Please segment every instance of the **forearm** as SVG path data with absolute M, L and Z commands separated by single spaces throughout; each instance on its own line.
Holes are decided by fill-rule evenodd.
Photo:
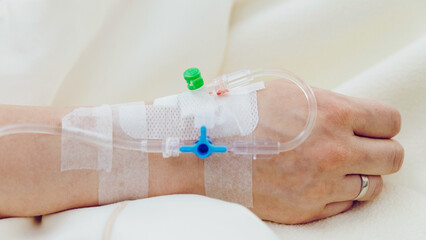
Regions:
M 88 206 L 94 206 L 98 204 L 98 172 L 94 170 L 84 170 L 60 171 L 61 161 L 61 136 L 38 134 L 18 134 L 0 137 L 0 216 L 32 216 L 50 213 L 72 208 Z M 195 158 L 169 158 L 158 161 L 161 155 L 149 157 L 149 196 L 154 196 L 177 193 L 190 193 L 203 194 L 202 162 Z M 29 123 L 46 124 L 54 126 L 61 126 L 61 119 L 75 108 L 69 107 L 33 107 L 0 105 L 0 126 L 19 123 Z M 117 162 L 121 159 L 113 159 Z

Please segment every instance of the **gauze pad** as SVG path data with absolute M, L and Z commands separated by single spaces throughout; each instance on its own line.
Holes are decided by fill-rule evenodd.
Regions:
M 256 127 L 258 122 L 257 99 L 257 95 L 256 91 L 264 88 L 264 83 L 260 82 L 234 89 L 225 95 L 221 96 L 212 95 L 202 91 L 193 91 L 154 100 L 153 105 L 146 106 L 147 113 L 148 135 L 148 139 L 164 139 L 170 137 L 176 137 L 183 140 L 196 140 L 199 136 L 200 127 L 203 125 L 209 129 L 209 138 L 221 138 L 233 136 L 245 136 L 251 134 Z

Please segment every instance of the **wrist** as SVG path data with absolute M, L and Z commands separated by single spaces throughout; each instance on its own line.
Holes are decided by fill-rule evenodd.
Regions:
M 202 160 L 191 154 L 182 154 L 178 157 L 168 158 L 163 158 L 161 154 L 149 154 L 149 196 L 156 196 L 174 194 L 197 194 L 204 195 L 204 165 Z

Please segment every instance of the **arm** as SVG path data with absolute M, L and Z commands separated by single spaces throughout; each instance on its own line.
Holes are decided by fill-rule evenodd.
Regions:
M 98 202 L 98 172 L 94 170 L 86 170 L 60 171 L 61 149 L 61 136 L 57 136 L 38 134 L 20 134 L 7 136 L 0 138 L 0 216 L 4 217 L 15 216 L 33 216 L 51 213 L 67 209 L 91 206 L 96 206 Z M 194 158 L 164 159 L 160 161 L 150 161 L 150 181 L 149 196 L 154 196 L 178 193 L 186 193 L 203 194 L 202 162 Z M 19 123 L 34 123 L 61 126 L 61 118 L 70 112 L 75 108 L 69 107 L 40 107 L 0 105 L 0 125 L 5 125 Z
M 308 139 L 299 147 L 291 151 L 283 153 L 273 158 L 253 161 L 253 212 L 263 219 L 283 223 L 302 223 L 335 215 L 350 208 L 361 187 L 360 174 L 369 175 L 370 187 L 365 197 L 361 201 L 373 200 L 380 192 L 382 187 L 381 175 L 394 173 L 399 170 L 402 164 L 404 153 L 403 149 L 399 143 L 390 139 L 399 132 L 401 119 L 398 111 L 389 105 L 376 101 L 349 97 L 316 88 L 315 92 L 318 103 L 318 115 L 314 130 Z M 44 214 L 72 208 L 97 205 L 97 171 L 85 170 L 60 172 L 60 152 L 61 138 L 57 136 L 49 136 L 22 134 L 0 138 L 0 215 L 5 216 L 30 216 Z M 297 116 L 303 114 L 295 89 L 281 81 L 268 81 L 265 89 L 258 93 L 259 123 L 254 133 L 258 136 L 269 136 L 273 134 L 286 137 L 292 129 L 298 129 L 299 122 Z M 155 196 L 176 193 L 204 194 L 203 162 L 192 155 L 182 155 L 178 158 L 149 161 L 149 196 Z M 70 112 L 72 108 L 1 106 L 0 125 L 27 122 L 60 125 L 62 117 Z M 287 109 L 276 99 L 284 99 L 294 108 Z M 287 117 L 293 115 L 294 119 Z

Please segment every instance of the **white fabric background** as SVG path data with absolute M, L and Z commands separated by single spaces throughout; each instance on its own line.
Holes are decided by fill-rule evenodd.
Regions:
M 292 70 L 313 86 L 331 89 L 350 95 L 381 99 L 401 109 L 403 120 L 402 130 L 397 138 L 406 148 L 406 159 L 403 167 L 399 173 L 385 178 L 385 190 L 378 200 L 360 205 L 353 210 L 341 215 L 311 224 L 297 226 L 269 225 L 283 239 L 360 239 L 426 239 L 426 146 L 426 10 L 426 1 L 422 0 L 243 0 L 237 1 L 217 0 L 145 1 L 93 0 L 0 0 L 0 103 L 35 105 L 88 105 L 143 100 L 179 92 L 185 89 L 181 74 L 187 67 L 198 66 L 207 80 L 221 73 L 247 68 L 274 67 Z M 8 219 L 0 221 L 0 232 L 12 238 L 26 238 L 15 229 L 32 229 L 31 219 Z M 74 223 L 90 216 L 91 208 L 61 213 L 55 221 L 71 229 Z M 61 230 L 52 230 L 43 233 L 35 232 L 43 239 L 61 236 Z M 248 215 L 240 208 L 241 214 L 235 221 L 255 221 L 252 215 Z M 201 198 L 188 196 L 187 202 L 199 202 Z M 111 211 L 110 206 L 101 207 L 107 217 Z M 191 219 L 182 216 L 182 220 L 190 224 Z M 49 221 L 54 215 L 43 221 L 44 227 Z M 220 226 L 219 222 L 211 228 Z

